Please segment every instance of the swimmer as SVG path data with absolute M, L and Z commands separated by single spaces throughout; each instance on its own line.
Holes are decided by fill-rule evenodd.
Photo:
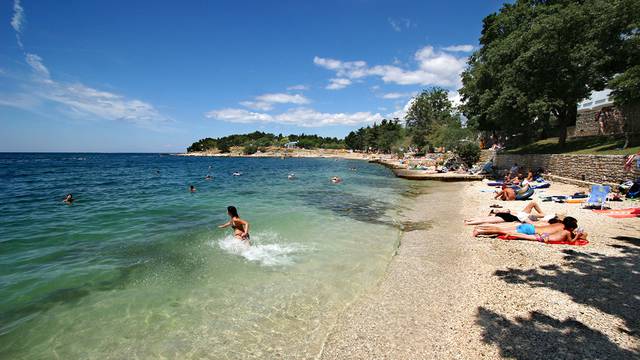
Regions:
M 205 180 L 212 180 L 212 176 L 210 175 L 206 175 L 205 178 Z
M 290 180 L 294 180 L 296 177 L 297 176 L 293 173 L 291 173 L 288 175 L 288 179 Z
M 241 176 L 242 174 L 243 173 L 237 171 L 232 174 L 234 176 Z
M 191 185 L 190 186 L 189 190 L 191 193 L 195 193 L 196 191 L 196 190 L 195 186 Z
M 241 219 L 238 214 L 236 207 L 232 206 L 227 206 L 228 215 L 232 218 L 227 223 L 217 226 L 220 228 L 225 228 L 229 226 L 234 230 L 234 237 L 243 241 L 247 241 L 250 246 L 249 223 L 246 221 Z
M 63 200 L 63 202 L 69 205 L 71 205 L 75 200 L 70 192 L 69 194 L 67 194 Z
M 337 184 L 343 181 L 342 180 L 340 177 L 334 176 L 331 179 L 331 181 L 332 183 Z

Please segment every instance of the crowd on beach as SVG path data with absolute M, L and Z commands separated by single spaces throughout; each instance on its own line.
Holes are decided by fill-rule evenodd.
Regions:
M 552 186 L 543 179 L 542 169 L 527 171 L 526 176 L 521 173 L 519 166 L 515 163 L 502 179 L 487 184 L 498 188 L 493 195 L 493 200 L 512 201 L 522 200 L 528 202 L 518 211 L 504 209 L 502 205 L 496 204 L 490 205 L 491 209 L 487 216 L 483 216 L 465 219 L 464 224 L 474 227 L 472 233 L 474 237 L 489 236 L 496 236 L 505 240 L 526 240 L 557 244 L 584 245 L 588 243 L 588 234 L 579 226 L 576 218 L 567 215 L 565 210 L 549 213 L 543 210 L 539 201 L 531 200 L 535 187 L 546 188 Z M 606 201 L 622 201 L 620 193 L 610 193 L 610 186 L 592 186 L 590 194 L 576 193 L 570 196 L 540 196 L 541 201 L 551 201 L 583 204 L 585 208 L 593 209 L 597 211 L 604 211 Z M 631 198 L 633 191 L 629 191 L 626 196 Z

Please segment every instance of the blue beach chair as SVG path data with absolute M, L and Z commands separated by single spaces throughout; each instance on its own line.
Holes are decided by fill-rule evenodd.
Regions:
M 586 207 L 604 209 L 606 203 L 607 197 L 611 190 L 611 186 L 597 185 L 592 185 L 589 198 L 586 202 Z

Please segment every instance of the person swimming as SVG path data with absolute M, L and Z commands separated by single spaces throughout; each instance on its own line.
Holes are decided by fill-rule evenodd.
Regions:
M 194 185 L 190 185 L 189 191 L 192 193 L 195 193 L 196 191 L 196 189 Z
M 288 176 L 289 181 L 290 180 L 292 180 L 296 179 L 296 175 L 294 173 L 290 173 Z
M 208 174 L 208 175 L 205 176 L 205 180 L 212 180 L 212 176 Z
M 235 173 L 234 171 L 232 175 L 235 176 L 241 176 L 242 174 L 241 172 L 237 171 Z
M 337 184 L 343 181 L 342 180 L 340 177 L 334 176 L 331 179 L 331 181 L 332 183 Z
M 234 232 L 234 237 L 242 241 L 246 241 L 250 244 L 249 226 L 248 222 L 240 218 L 237 210 L 235 206 L 227 206 L 227 212 L 231 219 L 227 223 L 217 226 L 220 228 L 225 228 L 231 226 Z
M 75 200 L 70 192 L 69 194 L 67 194 L 63 200 L 63 202 L 69 205 L 71 205 Z

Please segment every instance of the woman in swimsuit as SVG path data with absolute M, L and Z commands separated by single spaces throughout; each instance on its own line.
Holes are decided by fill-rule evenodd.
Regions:
M 227 206 L 228 214 L 231 218 L 229 222 L 218 226 L 221 228 L 225 228 L 229 226 L 234 230 L 234 236 L 240 240 L 247 241 L 250 245 L 249 224 L 247 221 L 241 219 L 238 214 L 236 207 L 232 206 Z
M 496 211 L 492 210 L 489 217 L 478 217 L 464 220 L 465 225 L 474 225 L 511 222 L 526 222 L 537 221 L 541 218 L 545 218 L 545 215 L 536 201 L 530 201 L 522 211 L 514 214 L 510 210 Z M 536 214 L 532 214 L 532 210 L 536 212 Z M 549 217 L 550 220 L 553 217 Z
M 577 227 L 577 220 L 572 217 L 566 217 L 561 221 L 552 223 L 545 225 L 535 225 L 526 223 L 524 224 L 505 226 L 491 225 L 484 225 L 476 226 L 473 231 L 473 236 L 484 235 L 505 235 L 514 233 L 518 233 L 524 235 L 548 234 L 552 234 L 566 230 L 573 232 Z

